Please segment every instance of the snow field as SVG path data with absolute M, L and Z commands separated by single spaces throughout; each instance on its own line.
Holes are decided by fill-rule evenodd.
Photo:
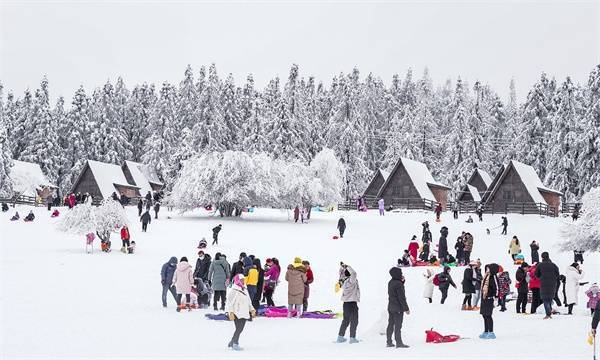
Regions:
M 541 314 L 526 316 L 515 314 L 514 302 L 509 303 L 507 313 L 494 312 L 496 341 L 485 341 L 477 338 L 484 328 L 479 313 L 460 311 L 462 268 L 453 268 L 451 273 L 458 289 L 451 288 L 445 305 L 439 304 L 440 294 L 436 287 L 432 304 L 422 297 L 424 281 L 421 267 L 404 269 L 408 302 L 412 312 L 404 319 L 403 338 L 411 349 L 385 349 L 385 337 L 378 334 L 387 304 L 388 271 L 407 246 L 412 235 L 421 236 L 421 223 L 428 219 L 436 245 L 441 226 L 449 226 L 448 244 L 450 249 L 461 230 L 471 231 L 475 239 L 472 258 L 481 258 L 483 263 L 497 262 L 510 272 L 514 291 L 514 267 L 508 253 L 509 236 L 501 236 L 499 228 L 486 235 L 485 229 L 500 225 L 500 215 L 485 215 L 483 223 L 466 224 L 464 214 L 456 221 L 446 212 L 441 223 L 435 223 L 433 212 L 389 213 L 380 218 L 374 210 L 367 213 L 348 212 L 314 213 L 310 224 L 293 224 L 285 211 L 261 209 L 237 219 L 210 217 L 208 212 L 200 210 L 182 215 L 161 210 L 160 217 L 149 225 L 148 233 L 142 233 L 136 209 L 128 208 L 131 235 L 138 245 L 136 255 L 121 254 L 118 234 L 112 235 L 113 253 L 101 253 L 97 241 L 95 254 L 85 254 L 83 239 L 56 231 L 56 219 L 51 219 L 45 208 L 35 208 L 35 223 L 8 222 L 12 212 L 0 214 L 0 358 L 71 359 L 132 359 L 243 358 L 247 359 L 394 358 L 424 358 L 467 359 L 520 357 L 530 359 L 554 358 L 569 359 L 591 358 L 591 347 L 585 342 L 591 319 L 585 305 L 585 286 L 581 287 L 574 316 L 560 316 L 544 321 Z M 171 296 L 167 310 L 161 307 L 160 267 L 172 256 L 187 256 L 191 264 L 195 265 L 198 240 L 203 236 L 211 243 L 211 227 L 223 223 L 219 247 L 208 247 L 208 253 L 223 252 L 232 264 L 243 250 L 262 259 L 275 256 L 280 259 L 283 269 L 297 256 L 310 261 L 315 275 L 308 310 L 341 310 L 342 305 L 334 289 L 340 260 L 352 266 L 358 273 L 361 291 L 358 337 L 361 344 L 332 344 L 342 320 L 284 319 L 259 318 L 246 326 L 239 343 L 246 350 L 241 354 L 233 353 L 225 347 L 233 332 L 233 323 L 205 320 L 204 314 L 213 310 L 199 310 L 177 314 Z M 563 272 L 572 261 L 572 253 L 559 253 L 556 247 L 561 222 L 568 220 L 509 214 L 509 235 L 519 235 L 526 259 L 530 261 L 528 244 L 535 238 Z M 452 344 L 426 345 L 424 331 L 432 327 L 443 334 L 457 334 L 468 338 Z M 599 281 L 600 255 L 585 254 L 585 281 Z M 348 226 L 345 239 L 332 240 L 340 213 L 344 215 Z M 283 275 L 275 294 L 276 305 L 286 305 L 288 288 Z M 29 208 L 21 207 L 18 211 L 24 216 Z

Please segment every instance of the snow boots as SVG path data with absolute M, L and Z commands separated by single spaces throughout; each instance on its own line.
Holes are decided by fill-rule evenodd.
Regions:
M 479 335 L 480 340 L 481 339 L 496 339 L 496 337 L 494 333 L 492 332 L 485 332 Z
M 240 344 L 232 344 L 231 349 L 232 347 L 232 350 L 237 351 L 241 351 L 244 349 L 238 345 Z
M 347 339 L 342 336 L 338 336 L 335 342 L 338 343 L 343 343 L 347 341 Z
M 350 344 L 360 343 L 359 342 L 359 340 L 355 338 L 351 337 L 350 336 L 349 343 Z

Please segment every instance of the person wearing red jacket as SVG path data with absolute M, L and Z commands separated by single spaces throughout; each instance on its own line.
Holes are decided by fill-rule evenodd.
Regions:
M 120 249 L 124 252 L 126 252 L 130 245 L 130 234 L 127 226 L 125 224 L 120 231 L 122 243 L 122 249 Z
M 416 261 L 418 254 L 419 246 L 416 236 L 413 235 L 413 236 L 410 243 L 409 242 L 408 250 L 413 261 Z
M 304 260 L 302 263 L 304 266 L 306 270 L 306 277 L 307 279 L 304 286 L 303 310 L 303 314 L 307 311 L 308 303 L 308 299 L 310 292 L 310 285 L 314 280 L 312 269 L 311 269 L 309 261 Z
M 540 295 L 540 291 L 541 283 L 540 279 L 535 276 L 536 269 L 538 264 L 535 264 L 530 267 L 528 272 L 529 278 L 529 288 L 532 292 L 531 310 L 530 313 L 535 314 L 538 306 L 542 303 Z

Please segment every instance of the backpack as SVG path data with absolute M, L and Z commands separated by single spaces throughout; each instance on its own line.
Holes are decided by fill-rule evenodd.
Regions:
M 433 279 L 433 283 L 435 286 L 439 286 L 440 282 L 440 281 L 438 277 L 439 274 L 436 274 Z

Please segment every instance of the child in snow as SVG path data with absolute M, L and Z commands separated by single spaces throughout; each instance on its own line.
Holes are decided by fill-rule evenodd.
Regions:
M 111 251 L 111 241 L 107 239 L 105 240 L 101 240 L 101 251 L 106 252 L 108 252 L 107 253 Z
M 343 320 L 340 327 L 336 341 L 338 343 L 342 343 L 346 341 L 345 334 L 346 330 L 350 325 L 350 338 L 349 343 L 351 344 L 360 342 L 356 338 L 356 332 L 358 324 L 358 303 L 360 300 L 360 290 L 357 275 L 353 268 L 341 262 L 340 277 L 339 282 L 343 291 L 341 299 L 343 303 Z
M 425 283 L 424 287 L 423 296 L 424 298 L 428 299 L 429 303 L 432 303 L 432 299 L 434 287 L 434 274 L 432 270 L 431 269 L 427 269 L 425 273 L 422 274 L 425 278 Z
M 600 300 L 600 289 L 596 283 L 593 283 L 590 287 L 586 292 L 587 298 L 588 296 L 587 308 L 589 308 L 591 312 L 591 314 L 594 314 L 596 308 L 598 303 Z
M 127 248 L 127 250 L 129 254 L 133 254 L 135 251 L 136 244 L 135 241 L 131 241 L 130 245 Z
M 401 258 L 399 259 L 398 260 L 398 266 L 401 267 L 407 267 L 411 266 L 411 257 L 408 250 L 404 250 L 404 252 Z
M 442 296 L 441 300 L 441 304 L 444 304 L 448 294 L 448 290 L 451 284 L 456 290 L 457 287 L 452 278 L 450 274 L 451 268 L 448 266 L 444 266 L 443 272 L 440 273 L 436 276 L 438 280 L 438 286 L 441 292 Z
M 469 215 L 467 221 L 466 219 L 466 223 L 473 223 L 473 219 L 471 215 Z
M 199 241 L 198 247 L 196 248 L 201 249 L 205 249 L 207 246 L 207 242 L 204 237 Z
M 58 209 L 56 209 L 52 212 L 51 217 L 54 218 L 55 218 L 59 216 L 59 212 Z
M 227 300 L 225 310 L 230 320 L 234 322 L 235 330 L 231 340 L 228 345 L 233 350 L 238 351 L 243 350 L 239 345 L 239 338 L 245 326 L 246 321 L 256 316 L 256 312 L 252 305 L 251 300 L 246 288 L 243 274 L 236 274 L 233 279 L 233 284 L 227 295 Z
M 500 311 L 502 312 L 506 311 L 506 298 L 509 292 L 510 288 L 511 280 L 508 271 L 502 271 L 498 276 L 498 302 L 501 307 Z
M 2 212 L 6 212 L 9 210 L 8 203 L 7 205 L 4 201 L 2 204 Z
M 25 222 L 32 222 L 35 218 L 35 216 L 31 210 L 29 213 L 24 219 Z
M 499 270 L 499 266 L 496 264 L 490 264 L 486 266 L 486 272 L 483 278 L 481 287 L 482 299 L 482 303 L 480 313 L 484 320 L 484 332 L 478 337 L 482 339 L 496 339 L 493 328 L 493 319 L 492 317 L 494 305 L 494 298 L 498 296 L 498 280 L 496 275 Z
M 411 257 L 416 261 L 418 254 L 419 246 L 416 235 L 413 235 L 408 247 L 408 252 L 409 252 Z
M 176 290 L 178 303 L 180 304 L 177 309 L 178 313 L 184 308 L 191 309 L 190 302 L 191 301 L 190 296 L 192 287 L 194 282 L 193 275 L 193 271 L 191 266 L 188 262 L 187 257 L 182 257 L 177 265 L 173 278 L 173 284 Z M 185 295 L 186 299 L 185 303 L 182 302 L 183 295 Z
M 17 211 L 10 220 L 12 221 L 16 221 L 20 219 L 20 215 L 19 215 L 18 211 Z
M 474 268 L 476 267 L 477 263 L 475 262 L 471 262 L 468 267 L 464 271 L 462 283 L 462 288 L 465 295 L 462 305 L 462 310 L 473 310 L 472 301 L 472 296 L 475 292 L 475 287 L 473 283 L 473 278 L 475 274 Z

